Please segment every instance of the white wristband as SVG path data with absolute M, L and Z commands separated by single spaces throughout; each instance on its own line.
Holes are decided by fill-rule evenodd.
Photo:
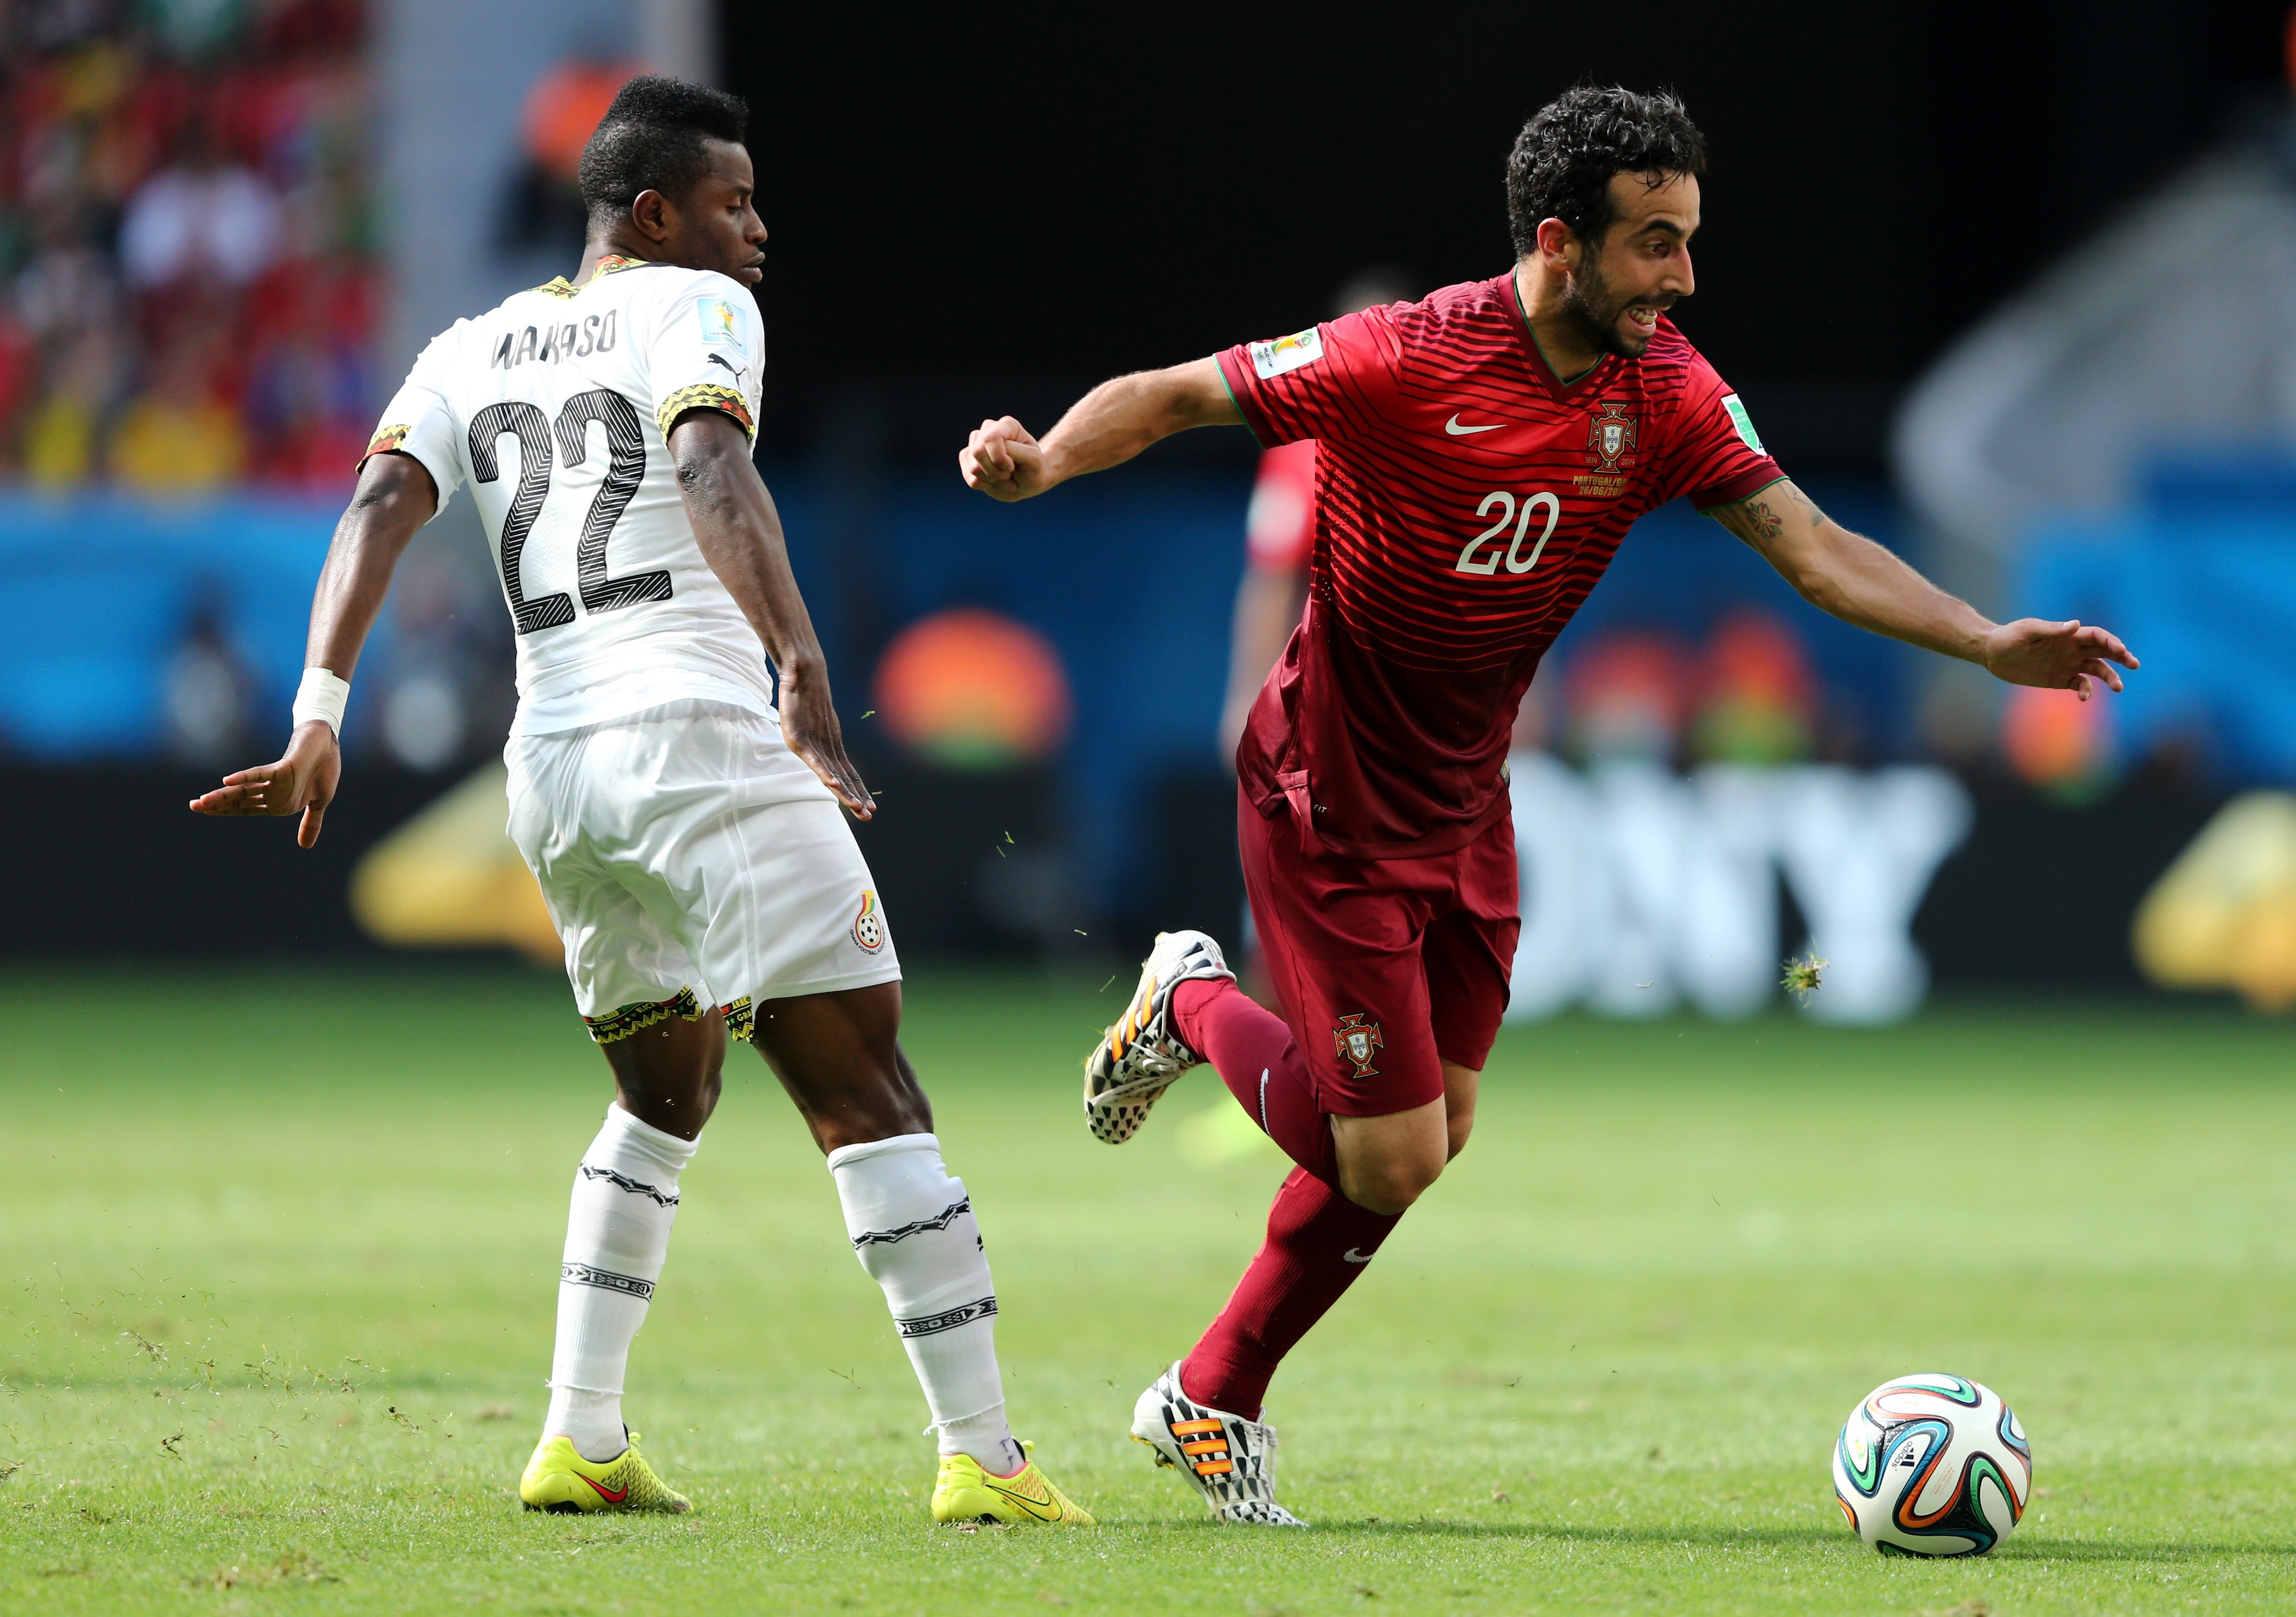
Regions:
M 322 668 L 306 668 L 291 709 L 291 723 L 296 726 L 314 719 L 323 720 L 340 736 L 349 690 L 349 682 Z

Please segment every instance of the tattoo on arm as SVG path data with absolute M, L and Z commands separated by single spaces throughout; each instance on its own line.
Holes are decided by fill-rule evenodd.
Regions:
M 1767 497 L 1758 496 L 1749 499 L 1717 508 L 1709 513 L 1729 531 L 1747 544 L 1756 546 L 1781 537 L 1785 523 Z

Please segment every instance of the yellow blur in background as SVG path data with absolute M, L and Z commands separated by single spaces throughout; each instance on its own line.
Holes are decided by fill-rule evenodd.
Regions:
M 354 869 L 349 893 L 351 910 L 361 926 L 378 940 L 400 948 L 512 946 L 541 964 L 558 964 L 562 951 L 536 882 L 507 833 L 506 770 L 499 761 L 490 761 L 373 848 Z
M 2161 876 L 2138 907 L 2132 928 L 2132 946 L 2139 965 L 2154 983 L 2172 989 L 2234 989 L 2258 1009 L 2280 1013 L 2296 1005 L 2296 793 L 2255 790 L 2227 804 Z

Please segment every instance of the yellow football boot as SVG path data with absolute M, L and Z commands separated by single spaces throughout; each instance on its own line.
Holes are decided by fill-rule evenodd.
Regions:
M 937 1523 L 975 1523 L 1013 1525 L 1047 1524 L 1093 1526 L 1095 1519 L 1051 1483 L 1031 1458 L 1018 1473 L 1002 1479 L 990 1474 L 971 1456 L 961 1454 L 942 1455 L 931 1511 Z M 1024 1455 L 1033 1450 L 1033 1443 L 1023 1442 Z
M 606 1463 L 586 1460 L 564 1435 L 547 1437 L 537 1448 L 521 1477 L 519 1494 L 527 1509 L 566 1514 L 616 1511 L 683 1514 L 692 1509 L 689 1500 L 663 1483 L 637 1450 L 638 1434 L 630 1432 L 625 1451 Z

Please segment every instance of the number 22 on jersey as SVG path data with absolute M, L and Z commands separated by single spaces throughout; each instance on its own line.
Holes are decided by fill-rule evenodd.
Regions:
M 666 601 L 673 596 L 670 573 L 661 570 L 614 579 L 607 571 L 606 551 L 611 534 L 643 480 L 646 458 L 643 428 L 635 406 L 611 389 L 594 389 L 569 399 L 555 422 L 556 446 L 568 464 L 581 465 L 587 460 L 589 426 L 594 421 L 604 426 L 610 463 L 583 523 L 577 544 L 577 582 L 585 612 L 594 614 L 644 602 Z M 509 435 L 520 444 L 519 485 L 501 529 L 500 565 L 504 585 L 520 636 L 565 625 L 576 618 L 572 602 L 563 591 L 530 602 L 524 595 L 520 559 L 549 492 L 554 464 L 553 427 L 532 403 L 512 400 L 490 404 L 472 417 L 468 445 L 473 481 L 490 484 L 499 479 L 498 439 Z
M 1467 541 L 1454 568 L 1457 573 L 1489 576 L 1496 573 L 1503 559 L 1509 574 L 1527 574 L 1535 568 L 1559 521 L 1562 501 L 1552 491 L 1538 491 L 1525 497 L 1519 505 L 1513 493 L 1499 489 L 1485 496 L 1474 511 L 1478 519 L 1488 518 L 1495 510 L 1499 513 L 1490 526 Z M 1526 558 L 1521 553 L 1529 534 L 1533 513 L 1544 509 L 1545 522 L 1537 542 Z M 1498 547 L 1501 537 L 1512 524 L 1512 540 L 1503 554 Z M 1488 542 L 1490 547 L 1486 554 L 1477 554 Z

